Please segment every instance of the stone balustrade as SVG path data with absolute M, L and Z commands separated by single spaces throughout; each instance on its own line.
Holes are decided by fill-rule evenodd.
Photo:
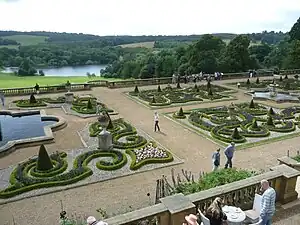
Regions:
M 144 224 L 181 225 L 184 221 L 184 216 L 192 213 L 196 213 L 198 208 L 204 212 L 207 208 L 216 197 L 222 197 L 224 204 L 240 207 L 244 210 L 251 209 L 253 202 L 255 193 L 259 193 L 260 187 L 260 181 L 263 179 L 270 181 L 272 187 L 276 190 L 277 196 L 277 203 L 284 204 L 297 200 L 298 194 L 295 190 L 297 178 L 300 174 L 300 172 L 286 165 L 279 165 L 271 168 L 269 171 L 259 175 L 239 181 L 227 184 L 215 188 L 184 196 L 182 193 L 173 195 L 160 199 L 160 203 L 131 212 L 116 216 L 105 220 L 110 225 L 133 225 Z
M 279 163 L 279 164 L 283 164 L 293 168 L 299 171 L 300 171 L 300 162 L 299 162 L 292 158 L 288 156 L 283 156 L 285 157 L 282 157 L 278 159 Z

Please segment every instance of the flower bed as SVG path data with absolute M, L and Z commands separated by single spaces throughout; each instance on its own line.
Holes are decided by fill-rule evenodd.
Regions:
M 65 103 L 65 97 L 51 98 L 34 98 L 36 97 L 32 94 L 29 99 L 24 99 L 26 100 L 20 99 L 22 100 L 16 100 L 12 102 L 15 103 L 17 107 L 23 108 L 40 107 L 45 107 L 49 104 L 61 104 Z
M 179 111 L 172 114 L 172 117 L 181 121 L 186 124 L 196 128 L 206 135 L 225 143 L 235 142 L 236 143 L 251 143 L 272 138 L 279 138 L 284 135 L 299 132 L 299 122 L 297 114 L 300 114 L 300 107 L 291 107 L 281 110 L 274 110 L 263 105 L 258 104 L 251 102 L 253 103 L 243 103 L 232 106 L 226 106 L 211 108 L 205 108 L 184 112 Z M 183 115 L 188 117 L 185 121 Z
M 206 100 L 219 100 L 229 98 L 229 96 L 225 94 L 220 94 L 221 92 L 230 91 L 229 89 L 215 85 L 210 84 L 208 85 L 203 85 L 187 88 L 181 88 L 171 87 L 170 85 L 163 89 L 159 86 L 154 90 L 147 90 L 139 91 L 136 86 L 134 91 L 129 93 L 129 95 L 133 96 L 144 102 L 145 102 L 151 106 L 165 106 L 175 104 L 181 104 L 191 102 L 200 102 Z
M 97 102 L 97 98 L 90 96 L 92 97 L 75 97 L 74 102 L 73 100 L 71 109 L 78 113 L 83 114 L 96 114 L 97 110 L 97 103 L 100 107 L 100 111 L 105 111 L 110 113 L 114 112 L 113 110 L 108 108 L 104 103 Z

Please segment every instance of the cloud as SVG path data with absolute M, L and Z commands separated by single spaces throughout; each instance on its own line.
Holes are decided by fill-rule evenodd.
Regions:
M 11 4 L 0 0 L 0 6 L 1 10 L 0 21 L 5 21 L 5 23 L 0 23 L 0 29 L 5 30 L 41 30 L 63 32 L 78 32 L 105 35 L 127 34 L 132 35 L 155 34 L 195 34 L 229 32 L 237 33 L 258 32 L 265 30 L 288 31 L 296 20 L 297 15 L 300 15 L 300 7 L 299 0 L 289 0 L 289 4 L 283 1 L 259 0 L 226 0 L 228 1 L 218 0 L 203 1 L 195 0 L 120 0 L 47 0 L 26 0 L 12 1 Z

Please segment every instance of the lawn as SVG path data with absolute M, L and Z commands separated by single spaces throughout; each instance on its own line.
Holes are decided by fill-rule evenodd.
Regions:
M 140 43 L 135 43 L 120 45 L 122 48 L 136 48 L 140 47 L 149 48 L 154 48 L 154 42 L 138 42 Z
M 53 76 L 49 77 L 45 76 L 45 77 L 41 76 L 37 76 L 21 77 L 10 74 L 4 73 L 0 73 L 0 88 L 9 88 L 26 87 L 30 87 L 35 86 L 36 82 L 37 83 L 41 86 L 53 85 L 57 85 L 65 83 L 66 83 L 68 79 L 71 83 L 83 83 L 92 79 L 85 76 L 80 77 L 76 76 L 72 77 L 73 76 L 66 77 L 68 76 L 62 77 L 57 76 L 57 77 Z M 119 80 L 121 79 L 106 79 L 98 77 L 95 78 L 95 80 L 100 80 L 100 79 L 112 81 Z
M 23 46 L 34 45 L 38 44 L 45 43 L 46 38 L 47 38 L 46 36 L 42 36 L 26 35 L 13 35 L 9 36 L 5 36 L 6 39 L 14 40 L 21 44 Z M 15 45 L 9 45 L 7 46 L 0 46 L 3 47 L 12 48 L 16 48 L 19 46 Z

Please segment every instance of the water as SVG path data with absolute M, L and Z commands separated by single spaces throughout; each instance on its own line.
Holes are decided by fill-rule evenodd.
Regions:
M 0 112 L 0 123 L 2 140 L 0 137 L 0 147 L 5 145 L 8 141 L 15 140 L 37 137 L 45 136 L 44 127 L 53 124 L 57 122 L 55 121 L 48 120 L 46 121 L 42 121 L 40 115 L 41 114 L 20 116 L 14 117 L 10 115 L 2 115 Z
M 254 92 L 253 97 L 256 98 L 263 98 L 276 101 L 284 101 L 282 102 L 286 101 L 289 102 L 287 101 L 299 102 L 299 98 L 297 97 L 286 94 L 279 93 L 278 92 L 276 96 L 272 96 L 271 97 L 270 92 Z
M 101 69 L 105 69 L 107 65 L 87 65 L 83 66 L 73 66 L 75 67 L 70 66 L 55 68 L 42 68 L 42 69 L 45 74 L 45 76 L 87 76 L 87 72 L 91 73 L 90 74 L 94 73 L 96 76 L 100 76 L 100 71 Z M 18 70 L 18 68 L 14 67 L 7 67 L 1 72 L 8 73 L 12 73 Z M 39 70 L 38 68 L 37 71 Z

